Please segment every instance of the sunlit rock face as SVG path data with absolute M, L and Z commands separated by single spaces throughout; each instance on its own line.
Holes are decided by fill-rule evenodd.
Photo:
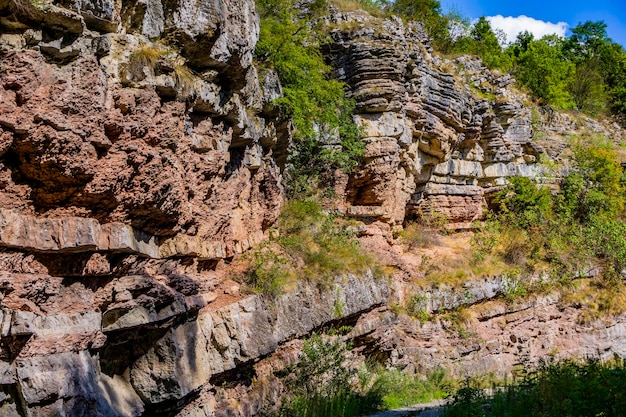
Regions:
M 497 362 L 485 353 L 506 354 L 507 365 L 515 360 L 515 348 L 537 358 L 562 345 L 551 343 L 560 333 L 532 333 L 523 312 L 486 312 L 484 322 L 495 327 L 499 316 L 517 317 L 515 342 L 507 331 L 478 330 L 496 341 L 471 347 L 433 326 L 417 331 L 384 306 L 392 295 L 397 298 L 403 284 L 374 277 L 371 272 L 337 277 L 323 285 L 302 281 L 274 300 L 242 289 L 235 279 L 244 273 L 237 257 L 268 238 L 285 202 L 282 174 L 290 148 L 290 124 L 273 111 L 269 102 L 283 95 L 277 73 L 255 68 L 252 56 L 259 37 L 259 21 L 253 0 L 113 1 L 61 0 L 35 7 L 28 2 L 0 0 L 0 416 L 249 416 L 278 401 L 282 387 L 277 375 L 296 361 L 302 337 L 331 323 L 355 325 L 349 335 L 363 352 L 379 354 L 387 364 L 402 367 L 421 359 L 426 369 L 437 360 L 480 372 Z M 523 104 L 524 96 L 513 92 L 509 76 L 488 71 L 475 59 L 443 60 L 432 55 L 426 35 L 418 24 L 404 25 L 399 19 L 377 20 L 364 13 L 331 13 L 327 18 L 334 28 L 325 52 L 357 104 L 356 118 L 367 144 L 364 165 L 344 179 L 345 212 L 368 223 L 356 228 L 363 239 L 378 239 L 379 251 L 389 255 L 392 229 L 411 218 L 462 225 L 483 217 L 489 194 L 501 189 L 510 175 L 541 176 L 538 160 L 543 151 L 554 160 L 565 151 L 563 143 L 552 139 L 543 149 L 535 139 L 531 113 Z M 609 351 L 623 340 L 623 325 L 582 329 L 569 320 L 563 326 L 572 335 L 565 347 L 580 343 Z M 540 114 L 549 135 L 567 135 L 578 123 L 566 114 Z M 459 295 L 441 291 L 432 295 L 430 310 L 456 308 Z M 502 283 L 467 289 L 476 304 L 498 296 Z M 529 324 L 552 320 L 558 305 L 549 299 Z M 452 354 L 433 350 L 433 346 L 450 346 Z M 399 272 L 411 268 L 391 261 Z M 543 348 L 531 350 L 535 339 Z
M 522 104 L 523 95 L 513 93 L 507 87 L 515 81 L 509 76 L 487 70 L 478 61 L 465 57 L 447 62 L 430 54 L 427 38 L 419 24 L 404 24 L 398 19 L 380 20 L 353 13 L 338 13 L 331 16 L 331 20 L 338 28 L 331 33 L 335 42 L 331 51 L 338 74 L 351 88 L 350 93 L 357 105 L 356 122 L 362 126 L 367 147 L 364 168 L 353 175 L 348 185 L 347 194 L 354 215 L 375 217 L 394 224 L 416 217 L 428 220 L 439 218 L 447 223 L 465 223 L 482 219 L 486 203 L 485 197 L 506 183 L 505 178 L 512 175 L 539 176 L 542 172 L 536 163 L 543 149 L 533 141 L 530 110 Z

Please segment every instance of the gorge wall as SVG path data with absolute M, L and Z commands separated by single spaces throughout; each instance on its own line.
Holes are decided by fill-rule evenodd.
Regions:
M 338 277 L 327 287 L 305 282 L 274 300 L 247 292 L 233 279 L 238 274 L 232 260 L 268 237 L 285 200 L 281 176 L 291 141 L 289 122 L 280 119 L 268 104 L 283 93 L 275 72 L 255 68 L 252 57 L 259 34 L 259 21 L 253 0 L 165 1 L 57 1 L 40 3 L 0 0 L 0 414 L 10 416 L 252 415 L 277 393 L 237 375 L 252 367 L 272 384 L 272 366 L 290 360 L 285 352 L 302 337 L 328 323 L 343 320 L 357 325 L 349 336 L 383 357 L 390 365 L 415 366 L 416 358 L 430 357 L 426 370 L 436 361 L 460 368 L 483 354 L 490 344 L 481 342 L 468 354 L 448 355 L 440 346 L 447 337 L 441 328 L 421 327 L 398 317 L 385 306 L 390 297 L 401 297 L 403 284 L 375 278 L 371 273 Z M 539 155 L 559 158 L 565 147 L 548 135 L 545 146 L 533 136 L 533 114 L 524 104 L 524 97 L 508 88 L 511 77 L 488 71 L 470 57 L 446 62 L 432 55 L 421 26 L 333 10 L 327 19 L 335 26 L 327 53 L 357 104 L 356 121 L 362 126 L 367 144 L 364 166 L 349 177 L 344 190 L 346 214 L 364 221 L 371 239 L 392 242 L 391 232 L 407 219 L 443 216 L 458 227 L 482 218 L 488 196 L 512 175 L 543 176 Z M 541 116 L 546 130 L 560 137 L 568 133 L 567 123 Z M 607 352 L 624 340 L 623 321 L 619 321 Z M 590 127 L 611 135 L 623 133 L 596 124 Z M 502 293 L 496 290 L 472 301 L 488 300 Z M 555 319 L 550 311 L 536 319 L 544 323 Z M 552 346 L 529 354 L 541 358 Z M 443 70 L 453 64 L 457 75 Z M 410 342 L 401 334 L 417 334 Z

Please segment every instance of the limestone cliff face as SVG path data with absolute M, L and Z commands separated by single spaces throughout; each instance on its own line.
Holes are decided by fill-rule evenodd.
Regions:
M 34 7 L 30 2 L 0 2 L 0 381 L 0 414 L 8 416 L 102 416 L 173 415 L 222 374 L 274 351 L 279 344 L 306 334 L 335 318 L 333 303 L 344 303 L 344 315 L 354 315 L 385 303 L 388 293 L 387 284 L 372 277 L 343 277 L 325 289 L 304 283 L 277 301 L 240 292 L 229 269 L 229 260 L 262 240 L 280 212 L 284 197 L 280 170 L 290 138 L 286 125 L 264 110 L 268 102 L 282 93 L 274 73 L 264 73 L 262 86 L 251 57 L 258 38 L 259 24 L 253 0 L 204 2 L 53 2 Z
M 488 71 L 477 61 L 464 57 L 452 62 L 445 62 L 429 54 L 427 38 L 419 24 L 404 25 L 398 18 L 381 21 L 360 13 L 335 13 L 330 20 L 339 27 L 332 32 L 335 43 L 332 50 L 339 76 L 351 86 L 351 94 L 357 104 L 356 120 L 364 128 L 367 144 L 365 167 L 350 179 L 347 192 L 351 215 L 362 217 L 375 217 L 396 224 L 413 217 L 440 216 L 450 223 L 462 223 L 481 219 L 486 205 L 485 197 L 497 187 L 506 183 L 505 177 L 513 175 L 537 176 L 541 171 L 536 163 L 543 149 L 534 142 L 530 110 L 523 105 L 520 98 L 506 88 L 515 81 L 509 76 Z M 444 66 L 454 66 L 444 72 Z
M 0 0 L 0 415 L 15 416 L 249 416 L 276 399 L 281 386 L 273 372 L 292 360 L 301 336 L 337 319 L 357 324 L 350 336 L 394 366 L 406 366 L 423 356 L 453 366 L 457 357 L 467 357 L 469 364 L 491 347 L 480 346 L 466 354 L 455 340 L 452 354 L 431 348 L 446 338 L 442 328 L 416 329 L 383 307 L 391 295 L 401 300 L 404 285 L 375 279 L 372 275 L 339 277 L 324 288 L 304 282 L 275 300 L 244 292 L 232 278 L 239 272 L 233 258 L 266 238 L 284 203 L 282 173 L 290 143 L 289 123 L 276 118 L 267 103 L 283 94 L 275 72 L 259 73 L 253 64 L 253 52 L 259 36 L 259 23 L 253 0 L 163 1 L 57 0 L 36 5 L 21 0 Z M 463 223 L 482 218 L 487 196 L 510 175 L 542 175 L 537 160 L 543 149 L 553 160 L 566 152 L 561 141 L 535 141 L 531 113 L 508 87 L 511 77 L 487 71 L 477 61 L 463 57 L 451 63 L 431 56 L 427 39 L 419 25 L 405 25 L 397 19 L 378 21 L 363 13 L 330 13 L 329 23 L 335 25 L 328 54 L 357 104 L 356 121 L 362 126 L 367 146 L 365 165 L 348 179 L 345 191 L 348 215 L 367 220 L 366 237 L 390 241 L 390 229 L 413 217 L 444 217 L 450 223 Z M 549 113 L 540 116 L 549 139 L 577 128 L 569 116 Z M 489 283 L 477 289 L 476 303 L 503 293 Z M 433 302 L 432 310 L 454 308 L 456 302 Z M 239 375 L 250 371 L 265 383 L 254 384 Z M 499 339 L 501 348 L 510 333 L 500 332 Z M 621 321 L 613 330 L 623 339 Z M 534 358 L 545 354 L 547 348 L 533 352 Z

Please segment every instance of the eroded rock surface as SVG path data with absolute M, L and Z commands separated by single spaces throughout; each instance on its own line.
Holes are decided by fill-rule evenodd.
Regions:
M 536 163 L 543 149 L 533 141 L 530 110 L 522 104 L 523 97 L 511 94 L 506 87 L 515 82 L 510 76 L 488 71 L 479 62 L 463 57 L 453 62 L 445 62 L 431 55 L 422 28 L 417 24 L 404 25 L 399 19 L 378 20 L 373 18 L 365 19 L 365 23 L 355 24 L 364 16 L 338 12 L 330 18 L 339 28 L 332 32 L 335 43 L 332 50 L 339 76 L 351 86 L 351 94 L 357 104 L 356 120 L 363 127 L 367 147 L 364 167 L 351 177 L 346 196 L 353 207 L 351 215 L 378 218 L 396 225 L 414 217 L 430 219 L 438 217 L 450 223 L 462 223 L 482 219 L 486 203 L 485 196 L 506 183 L 506 177 L 515 175 L 540 176 L 542 171 Z M 447 64 L 460 67 L 455 76 L 444 68 Z M 490 95 L 494 98 L 481 98 Z

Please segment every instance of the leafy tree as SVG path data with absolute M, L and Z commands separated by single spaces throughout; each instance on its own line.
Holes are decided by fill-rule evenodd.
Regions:
M 366 146 L 360 139 L 360 133 L 351 117 L 355 102 L 345 97 L 344 84 L 331 76 L 331 68 L 325 61 L 320 49 L 321 44 L 326 38 L 317 26 L 318 16 L 325 8 L 325 0 L 316 0 L 309 5 L 305 14 L 296 7 L 296 0 L 258 0 L 257 5 L 261 18 L 261 30 L 256 52 L 257 60 L 262 64 L 273 68 L 277 71 L 283 87 L 284 96 L 275 100 L 272 104 L 284 118 L 289 118 L 293 124 L 294 148 L 290 162 L 291 192 L 295 193 L 308 186 L 321 171 L 339 169 L 349 171 L 358 164 Z M 336 138 L 330 147 L 321 141 L 325 138 Z
M 427 32 L 433 40 L 434 45 L 436 49 L 442 49 L 450 43 L 449 21 L 447 17 L 443 15 L 440 2 L 437 0 L 397 0 L 391 5 L 391 10 L 412 20 L 419 21 L 423 23 Z
M 573 100 L 577 109 L 590 114 L 596 114 L 606 107 L 606 101 L 607 97 L 605 89 L 604 78 L 600 72 L 599 67 L 599 59 L 593 58 L 588 60 L 580 62 L 576 65 L 575 71 L 569 83 L 569 90 Z
M 608 43 L 601 48 L 600 57 L 600 70 L 604 78 L 606 86 L 606 92 L 609 98 L 610 106 L 614 112 L 626 115 L 626 52 L 622 46 L 616 43 Z
M 467 53 L 479 56 L 488 67 L 493 68 L 507 69 L 510 65 L 510 61 L 507 55 L 503 53 L 501 42 L 504 38 L 504 34 L 501 31 L 497 32 L 493 30 L 488 20 L 483 16 L 477 20 L 470 29 L 468 36 L 461 37 L 456 43 L 456 52 Z
M 509 46 L 508 51 L 513 56 L 517 59 L 520 55 L 528 50 L 530 45 L 535 39 L 533 34 L 527 31 L 523 31 L 517 35 L 515 42 Z
M 455 51 L 460 52 L 467 52 L 467 45 L 463 46 L 465 42 L 469 39 L 468 36 L 472 26 L 470 21 L 455 10 L 450 10 L 445 16 L 448 28 L 448 36 L 434 46 L 440 50 L 440 51 L 447 54 Z
M 508 49 L 516 58 L 517 64 L 514 71 L 517 80 L 527 87 L 538 97 L 542 99 L 547 103 L 557 107 L 566 108 L 570 107 L 572 102 L 568 89 L 570 81 L 575 71 L 574 64 L 564 59 L 561 46 L 564 40 L 554 35 L 548 35 L 539 40 L 534 40 L 532 36 L 526 32 L 519 35 L 516 42 Z
M 565 50 L 569 58 L 576 62 L 585 61 L 598 56 L 603 46 L 610 42 L 606 30 L 607 26 L 605 22 L 601 21 L 594 22 L 590 21 L 578 24 L 575 28 L 571 29 L 572 34 L 565 44 Z

